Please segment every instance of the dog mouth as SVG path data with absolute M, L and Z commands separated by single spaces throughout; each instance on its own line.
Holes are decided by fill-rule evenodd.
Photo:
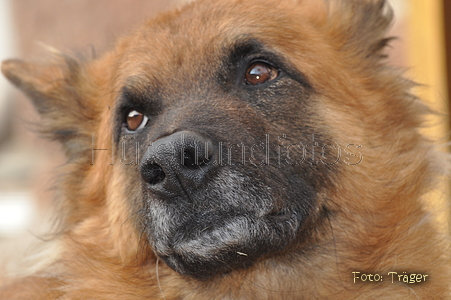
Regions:
M 291 213 L 273 214 L 259 217 L 251 213 L 222 212 L 212 211 L 212 212 L 196 214 L 186 222 L 175 230 L 173 235 L 168 239 L 166 247 L 161 248 L 157 246 L 155 251 L 171 268 L 183 275 L 187 275 L 200 280 L 206 280 L 215 275 L 227 273 L 236 269 L 243 269 L 251 266 L 265 253 L 278 251 L 284 248 L 294 240 L 300 224 L 298 220 Z
M 218 160 L 220 150 L 206 146 L 212 144 L 210 139 L 196 133 L 188 132 L 178 132 L 155 141 L 147 150 L 140 164 L 145 209 L 142 223 L 154 252 L 170 267 L 181 274 L 203 280 L 238 269 L 248 268 L 263 256 L 282 251 L 297 238 L 298 232 L 308 215 L 313 204 L 314 193 L 310 186 L 299 176 L 294 176 L 298 170 L 296 166 L 284 169 L 269 165 L 224 165 L 211 163 Z
M 217 170 L 216 174 L 205 185 L 203 189 L 187 190 L 187 193 L 164 198 L 161 193 L 152 193 L 144 186 L 146 195 L 144 200 L 145 206 L 144 224 L 148 239 L 155 253 L 171 268 L 179 273 L 202 281 L 237 270 L 248 268 L 265 256 L 283 252 L 289 246 L 295 243 L 301 229 L 310 212 L 311 205 L 305 191 L 299 191 L 287 188 L 291 186 L 306 186 L 302 181 L 283 181 L 286 187 L 270 186 L 265 183 L 257 181 L 251 175 L 235 169 L 224 168 Z

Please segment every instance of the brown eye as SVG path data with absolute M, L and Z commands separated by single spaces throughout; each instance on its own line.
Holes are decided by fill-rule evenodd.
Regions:
M 127 128 L 131 131 L 135 131 L 139 129 L 141 129 L 147 124 L 148 118 L 143 114 L 135 110 L 133 110 L 128 113 L 127 118 Z
M 246 84 L 255 85 L 261 84 L 269 81 L 273 80 L 278 77 L 279 73 L 277 69 L 270 65 L 266 63 L 262 62 L 253 62 L 248 68 L 245 75 L 245 80 Z

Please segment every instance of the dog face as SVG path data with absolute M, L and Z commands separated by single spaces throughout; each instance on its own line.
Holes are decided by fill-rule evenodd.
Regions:
M 98 60 L 84 64 L 66 56 L 47 66 L 23 65 L 18 69 L 22 74 L 6 71 L 7 76 L 31 95 L 48 124 L 47 132 L 54 138 L 62 141 L 70 158 L 78 160 L 77 173 L 83 172 L 84 184 L 95 186 L 90 180 L 98 173 L 104 187 L 110 179 L 122 186 L 122 194 L 115 199 L 106 199 L 106 203 L 119 202 L 127 214 L 126 218 L 142 236 L 140 246 L 154 252 L 178 273 L 201 279 L 247 267 L 268 256 L 275 256 L 300 248 L 313 239 L 328 212 L 324 205 L 334 177 L 339 176 L 341 165 L 358 164 L 361 160 L 357 151 L 340 154 L 340 139 L 335 139 L 323 111 L 331 99 L 323 75 L 338 72 L 327 63 L 338 57 L 327 50 L 330 46 L 315 26 L 315 19 L 322 17 L 292 1 L 281 1 L 277 16 L 267 9 L 272 1 L 256 3 L 209 1 L 199 1 L 175 14 L 168 14 L 146 24 L 132 36 L 121 41 L 115 51 Z M 56 121 L 62 110 L 65 115 L 65 122 Z M 88 210 L 77 199 L 77 210 Z M 85 143 L 92 138 L 97 141 L 94 147 Z M 99 150 L 110 144 L 108 155 Z
M 279 36 L 258 25 L 259 18 L 271 18 L 264 5 L 250 6 L 241 3 L 231 7 L 223 4 L 214 8 L 205 25 L 188 25 L 195 14 L 207 15 L 210 6 L 190 8 L 175 21 L 171 19 L 159 24 L 158 29 L 151 25 L 130 41 L 123 53 L 116 83 L 119 92 L 116 96 L 114 115 L 114 133 L 117 152 L 124 153 L 124 185 L 131 187 L 128 202 L 139 207 L 138 227 L 145 232 L 154 251 L 171 267 L 181 273 L 201 278 L 248 266 L 261 256 L 277 252 L 305 239 L 302 234 L 317 217 L 321 200 L 318 195 L 327 185 L 333 165 L 324 162 L 331 147 L 322 148 L 318 145 L 332 145 L 331 138 L 322 127 L 318 109 L 319 96 L 300 67 L 292 60 Z M 243 22 L 238 12 L 242 9 L 250 9 L 257 18 Z M 199 40 L 193 40 L 189 29 L 203 28 Z M 292 28 L 287 26 L 278 29 L 288 36 L 294 34 Z M 158 44 L 151 43 L 152 39 L 162 41 Z M 279 26 L 279 20 L 274 20 L 273 26 Z
M 389 270 L 394 265 L 412 267 L 411 255 L 391 255 L 422 242 L 424 232 L 433 232 L 427 223 L 416 224 L 414 219 L 423 217 L 418 196 L 426 191 L 436 167 L 434 153 L 417 131 L 424 108 L 408 91 L 412 84 L 383 63 L 386 30 L 391 21 L 391 14 L 383 0 L 224 1 L 198 0 L 178 11 L 164 14 L 140 27 L 129 37 L 122 39 L 114 50 L 100 58 L 86 61 L 59 54 L 48 64 L 32 64 L 14 60 L 4 63 L 3 70 L 7 77 L 29 95 L 43 117 L 42 132 L 61 142 L 70 160 L 61 187 L 64 193 L 67 213 L 64 225 L 74 249 L 66 255 L 73 265 L 84 258 L 146 269 L 147 264 L 159 257 L 172 269 L 199 282 L 250 270 L 270 271 L 281 278 L 275 286 L 288 288 L 283 279 L 288 274 L 318 298 L 333 294 L 334 288 L 319 294 L 310 289 L 309 279 L 319 277 L 315 270 L 336 266 L 321 274 L 336 274 L 335 279 L 357 270 Z M 442 255 L 429 249 L 428 258 Z M 136 282 L 147 276 L 138 273 Z M 270 284 L 256 275 L 253 279 Z M 83 269 L 82 262 L 72 269 Z

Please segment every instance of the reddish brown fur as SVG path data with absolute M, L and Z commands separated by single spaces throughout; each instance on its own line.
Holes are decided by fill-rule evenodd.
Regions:
M 45 132 L 52 132 L 71 123 L 81 129 L 76 140 L 66 141 L 64 136 L 51 136 L 67 144 L 65 150 L 70 157 L 76 155 L 77 160 L 69 163 L 64 171 L 67 175 L 61 182 L 67 214 L 63 225 L 63 232 L 54 241 L 61 249 L 61 253 L 49 267 L 29 277 L 20 279 L 0 291 L 2 299 L 326 299 L 450 299 L 450 269 L 448 244 L 435 228 L 433 222 L 422 206 L 422 196 L 434 188 L 438 176 L 442 173 L 441 158 L 429 141 L 418 133 L 426 107 L 409 93 L 412 83 L 402 78 L 398 72 L 384 65 L 381 57 L 390 17 L 379 12 L 381 1 L 334 0 L 272 1 L 213 1 L 205 0 L 189 5 L 181 12 L 167 13 L 147 23 L 131 36 L 121 40 L 116 49 L 100 59 L 87 62 L 63 62 L 62 56 L 47 66 L 11 61 L 3 63 L 3 71 L 8 78 L 35 99 L 46 96 L 52 108 L 42 110 Z M 249 269 L 238 271 L 211 281 L 201 282 L 178 274 L 156 258 L 151 250 L 140 244 L 140 234 L 128 219 L 133 211 L 124 200 L 126 193 L 119 167 L 110 165 L 111 153 L 103 151 L 96 152 L 96 163 L 91 167 L 91 134 L 97 135 L 96 148 L 109 148 L 112 143 L 110 110 L 126 70 L 116 70 L 121 60 L 133 61 L 136 68 L 145 67 L 143 63 L 167 73 L 165 66 L 153 66 L 152 56 L 166 58 L 160 61 L 191 60 L 193 64 L 205 64 L 200 53 L 223 45 L 215 44 L 234 36 L 220 36 L 221 28 L 237 27 L 237 32 L 265 28 L 262 38 L 278 51 L 289 55 L 291 62 L 308 76 L 321 97 L 318 111 L 322 113 L 318 126 L 328 128 L 338 144 L 361 143 L 364 162 L 356 166 L 343 164 L 344 172 L 334 179 L 334 187 L 320 200 L 332 213 L 326 226 L 319 226 L 309 248 L 314 250 L 261 260 Z M 430 276 L 428 282 L 412 285 L 390 282 L 387 276 L 382 283 L 353 283 L 353 271 L 386 274 L 391 271 L 421 272 Z M 180 49 L 184 44 L 172 44 L 167 39 L 168 31 L 149 28 L 172 27 L 175 21 L 186 30 L 186 39 L 192 39 L 197 47 Z M 68 117 L 61 119 L 57 113 L 65 108 L 77 112 Z M 152 39 L 169 45 L 164 49 L 151 46 Z M 195 38 L 198 31 L 210 39 L 200 41 Z M 265 4 L 275 11 L 268 19 Z M 196 75 L 185 71 L 186 81 Z M 281 31 L 286 21 L 290 30 Z M 79 91 L 91 96 L 81 98 Z M 204 26 L 205 18 L 210 20 L 209 26 Z M 228 16 L 216 18 L 215 13 Z

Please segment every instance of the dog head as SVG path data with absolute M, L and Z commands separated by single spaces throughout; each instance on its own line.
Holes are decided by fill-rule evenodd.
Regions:
M 75 231 L 89 220 L 102 217 L 103 225 L 114 238 L 113 247 L 125 257 L 131 257 L 141 250 L 150 257 L 153 252 L 179 273 L 201 279 L 248 267 L 267 257 L 300 251 L 320 235 L 331 210 L 331 198 L 342 186 L 339 179 L 344 172 L 362 161 L 358 142 L 366 136 L 376 140 L 384 133 L 371 127 L 388 119 L 384 112 L 399 110 L 399 119 L 411 117 L 401 110 L 402 104 L 384 100 L 382 96 L 396 76 L 390 75 L 383 81 L 379 75 L 386 70 L 380 62 L 386 41 L 383 37 L 392 18 L 383 1 L 204 1 L 200 0 L 150 21 L 119 42 L 115 50 L 98 59 L 85 60 L 59 54 L 51 62 L 44 64 L 8 61 L 2 66 L 6 76 L 29 95 L 43 117 L 43 132 L 61 142 L 70 160 L 68 176 L 61 182 L 70 208 L 65 222 L 69 231 Z M 348 203 L 344 192 L 343 204 L 349 209 L 359 206 L 355 203 Z M 405 97 L 396 87 L 392 97 Z M 376 110 L 382 112 L 375 116 L 370 113 Z M 384 144 L 391 138 L 384 135 Z

